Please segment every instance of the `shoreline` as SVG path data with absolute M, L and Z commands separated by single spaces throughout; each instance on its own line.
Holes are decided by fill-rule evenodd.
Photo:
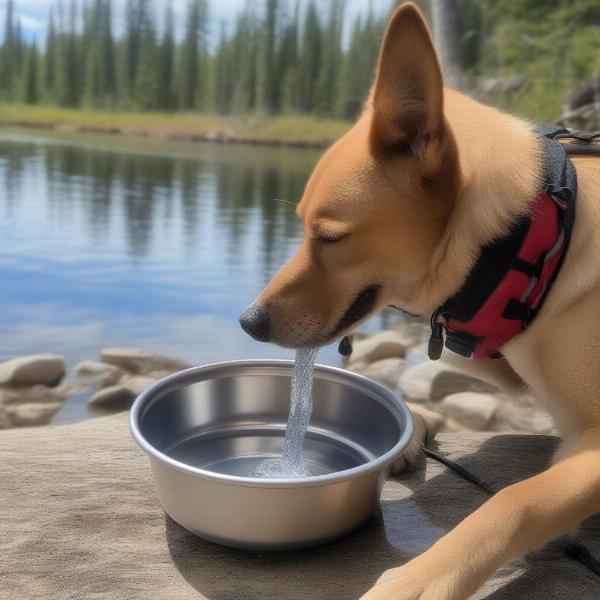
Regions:
M 8 105 L 0 105 L 0 127 L 65 133 L 100 134 L 134 138 L 199 143 L 204 142 L 241 145 L 321 149 L 328 146 L 346 132 L 352 124 L 350 122 L 299 115 L 291 115 L 270 117 L 252 116 L 224 116 L 201 113 L 152 113 L 96 111 L 85 109 L 69 109 L 41 106 Z

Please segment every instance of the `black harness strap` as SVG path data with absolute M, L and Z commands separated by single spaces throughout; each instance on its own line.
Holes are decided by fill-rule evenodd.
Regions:
M 487 302 L 508 278 L 510 272 L 517 271 L 526 275 L 531 281 L 531 290 L 540 279 L 547 259 L 551 259 L 552 251 L 543 254 L 532 264 L 520 258 L 519 253 L 531 231 L 539 231 L 539 225 L 532 230 L 532 215 L 523 215 L 513 225 L 507 235 L 495 240 L 481 248 L 479 256 L 460 289 L 434 312 L 431 319 L 432 331 L 429 347 L 429 356 L 433 361 L 440 358 L 444 345 L 443 328 L 439 326 L 440 318 L 454 326 L 445 325 L 446 335 L 445 346 L 452 351 L 466 357 L 476 356 L 476 350 L 486 339 L 485 333 L 479 331 L 469 332 L 469 323 L 488 306 Z M 542 125 L 536 130 L 542 146 L 544 182 L 542 191 L 558 206 L 560 232 L 556 248 L 561 252 L 560 259 L 549 274 L 534 307 L 528 305 L 529 293 L 522 297 L 523 289 L 517 297 L 510 300 L 503 313 L 492 315 L 495 320 L 503 319 L 521 321 L 524 328 L 528 327 L 541 308 L 560 270 L 566 254 L 574 221 L 577 190 L 577 177 L 575 169 L 562 144 L 556 139 L 576 139 L 578 144 L 582 146 L 596 134 L 584 135 L 576 138 L 566 129 L 553 125 Z M 496 340 L 487 353 L 490 358 L 501 357 L 500 349 L 505 340 Z
M 442 454 L 427 447 L 424 444 L 420 446 L 424 455 L 446 466 L 458 475 L 474 484 L 489 496 L 493 496 L 497 491 L 491 486 L 479 477 L 449 458 Z M 566 556 L 571 559 L 579 562 L 594 574 L 600 576 L 600 562 L 594 557 L 586 546 L 570 537 L 557 541 L 558 545 Z

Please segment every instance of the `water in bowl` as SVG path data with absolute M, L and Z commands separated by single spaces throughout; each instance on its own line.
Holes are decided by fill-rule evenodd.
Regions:
M 263 478 L 286 478 L 309 477 L 311 473 L 309 468 L 302 458 L 302 452 L 304 441 L 312 413 L 312 391 L 314 363 L 319 348 L 302 348 L 297 350 L 291 384 L 290 410 L 285 435 L 283 450 L 280 458 L 272 458 L 264 460 L 257 466 L 254 475 Z

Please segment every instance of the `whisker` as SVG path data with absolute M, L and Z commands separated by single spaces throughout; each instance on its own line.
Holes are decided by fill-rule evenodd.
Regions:
M 295 203 L 288 200 L 279 198 L 275 198 L 274 200 L 278 202 L 280 202 L 288 204 L 292 206 L 296 206 L 296 204 Z

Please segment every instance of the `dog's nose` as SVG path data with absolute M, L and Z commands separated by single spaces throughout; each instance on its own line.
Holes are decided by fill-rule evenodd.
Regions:
M 240 317 L 239 321 L 241 326 L 245 332 L 258 341 L 268 341 L 269 331 L 269 314 L 266 308 L 261 303 L 254 303 L 244 310 Z

